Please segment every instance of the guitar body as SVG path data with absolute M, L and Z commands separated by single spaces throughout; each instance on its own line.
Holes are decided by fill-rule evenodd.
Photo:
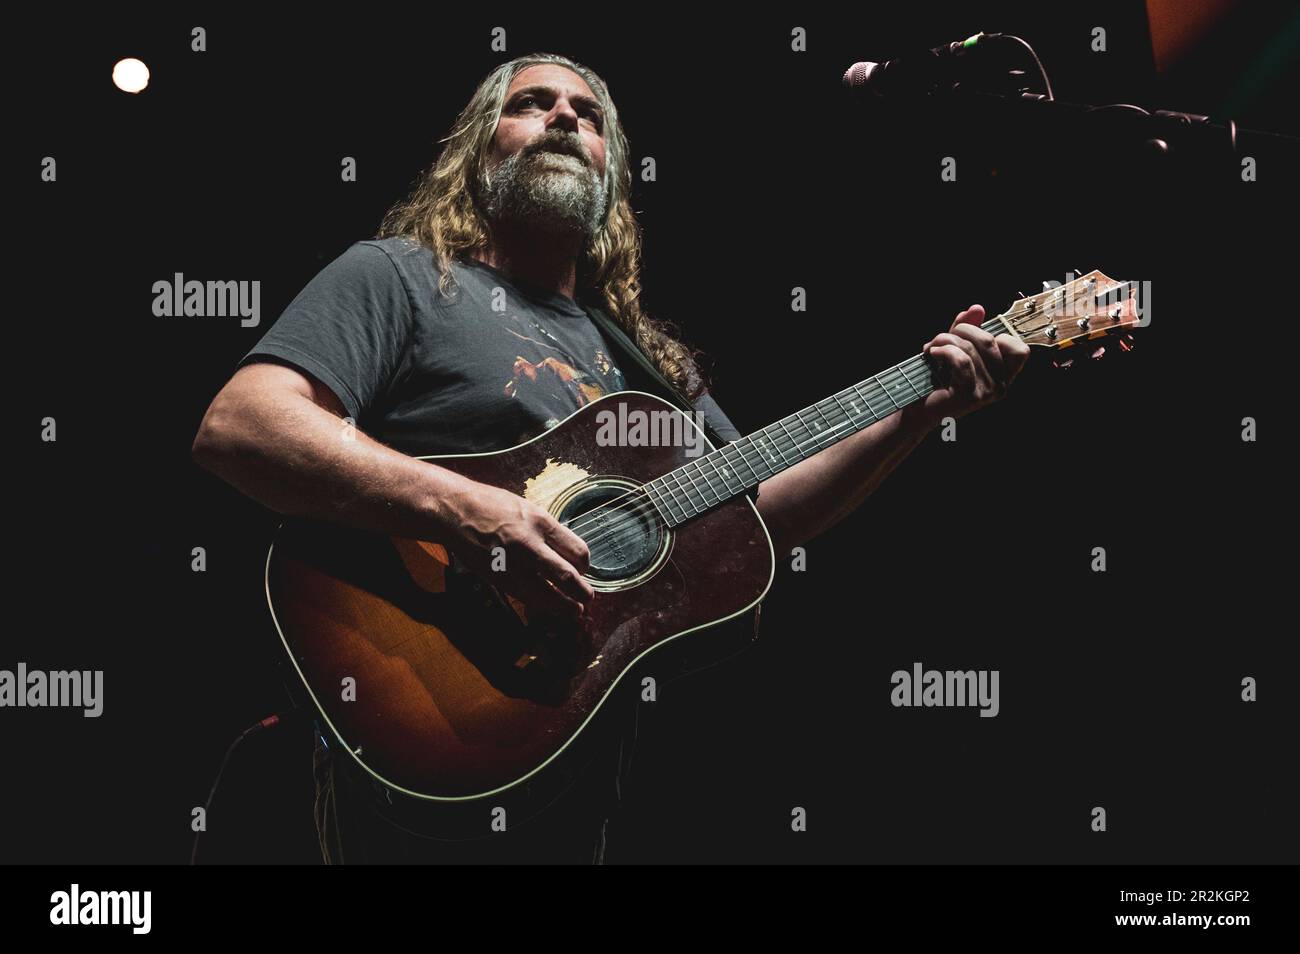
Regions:
M 487 834 L 490 809 L 505 806 L 513 820 L 535 813 L 567 786 L 587 760 L 597 725 L 632 701 L 615 692 L 621 685 L 639 693 L 642 673 L 663 680 L 737 650 L 754 638 L 753 613 L 774 577 L 774 554 L 766 529 L 748 496 L 740 495 L 672 528 L 646 513 L 646 535 L 610 549 L 589 578 L 597 592 L 581 625 L 529 619 L 528 608 L 498 593 L 485 579 L 463 570 L 442 546 L 297 520 L 285 523 L 267 555 L 267 599 L 289 658 L 324 722 L 380 796 L 380 807 L 403 823 L 439 835 Z M 600 398 L 527 443 L 495 453 L 425 457 L 476 481 L 507 489 L 543 506 L 583 536 L 602 532 L 584 517 L 596 504 L 623 501 L 630 490 L 690 462 L 689 441 L 670 446 L 600 446 L 598 413 L 624 410 L 678 417 L 684 434 L 696 432 L 691 419 L 653 394 L 620 392 Z

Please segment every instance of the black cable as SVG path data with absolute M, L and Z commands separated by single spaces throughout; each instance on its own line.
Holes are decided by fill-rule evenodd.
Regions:
M 1021 45 L 1026 50 L 1036 66 L 1041 77 L 1047 101 L 1054 101 L 1054 93 L 1047 73 L 1039 57 L 1030 44 L 1022 38 L 1009 34 L 995 33 L 986 35 L 987 37 L 1013 41 Z
M 272 715 L 251 726 L 234 739 L 224 755 L 204 806 L 204 827 L 195 833 L 190 861 L 191 866 L 196 865 L 199 839 L 206 829 L 207 817 L 223 774 L 234 750 L 250 735 L 277 724 L 301 711 L 296 709 L 285 713 Z

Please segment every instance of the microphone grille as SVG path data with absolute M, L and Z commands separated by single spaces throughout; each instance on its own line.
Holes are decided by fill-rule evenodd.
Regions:
M 872 72 L 877 69 L 879 64 L 872 62 L 858 62 L 849 67 L 843 77 L 843 84 L 850 87 L 856 87 L 866 85 Z

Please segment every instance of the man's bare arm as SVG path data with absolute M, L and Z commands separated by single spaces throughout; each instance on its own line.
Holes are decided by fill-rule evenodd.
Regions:
M 818 536 L 853 512 L 924 438 L 937 422 L 918 405 L 913 405 L 876 423 L 761 483 L 756 507 L 768 527 L 778 557 Z
M 985 316 L 983 306 L 973 305 L 956 316 L 949 332 L 937 335 L 922 351 L 946 371 L 951 383 L 928 394 L 923 401 L 907 407 L 759 484 L 757 507 L 769 529 L 778 555 L 814 538 L 852 513 L 945 416 L 959 417 L 1002 398 L 1028 358 L 1029 346 L 1007 334 L 995 336 L 979 327 Z
M 587 544 L 541 508 L 508 491 L 478 483 L 428 461 L 422 461 L 384 446 L 342 419 L 346 412 L 334 392 L 314 379 L 282 364 L 256 363 L 241 368 L 215 398 L 204 417 L 193 446 L 194 460 L 250 497 L 281 514 L 320 519 L 358 529 L 445 544 L 475 570 L 486 573 L 495 546 L 504 547 L 510 572 L 498 578 L 514 596 L 570 612 L 595 594 L 578 573 L 587 568 Z
M 240 369 L 216 397 L 204 417 L 193 446 L 193 459 L 249 496 L 278 513 L 328 520 L 356 528 L 403 536 L 442 535 L 451 516 L 450 504 L 456 495 L 467 492 L 471 482 L 451 472 L 386 447 L 343 421 L 347 412 L 331 390 L 290 367 L 257 362 Z

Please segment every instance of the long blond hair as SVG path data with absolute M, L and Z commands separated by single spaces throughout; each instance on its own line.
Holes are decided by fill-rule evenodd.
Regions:
M 420 176 L 409 196 L 391 207 L 384 217 L 377 238 L 407 237 L 433 250 L 440 274 L 439 289 L 447 297 L 455 292 L 450 262 L 489 245 L 489 228 L 474 200 L 474 186 L 490 149 L 508 88 L 516 74 L 533 65 L 553 64 L 565 67 L 584 79 L 604 109 L 605 183 L 608 210 L 603 228 L 583 252 L 576 271 L 579 290 L 594 292 L 605 309 L 660 371 L 692 400 L 707 384 L 695 359 L 703 356 L 680 341 L 674 324 L 649 318 L 640 305 L 641 233 L 630 205 L 631 173 L 628 161 L 628 143 L 605 82 L 590 69 L 563 56 L 538 52 L 499 65 L 481 82 L 455 122 L 435 163 Z

